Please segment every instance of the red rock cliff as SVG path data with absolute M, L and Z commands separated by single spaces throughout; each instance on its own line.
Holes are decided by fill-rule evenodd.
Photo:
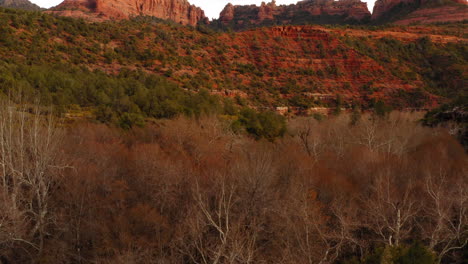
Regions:
M 402 3 L 405 4 L 409 4 L 416 1 L 412 0 L 377 0 L 375 3 L 372 15 L 372 19 L 375 20 L 381 17 L 386 13 L 390 11 L 393 8 Z
M 219 16 L 220 21 L 224 24 L 226 24 L 233 20 L 235 15 L 235 6 L 230 3 L 228 4 L 227 4 L 220 14 L 220 18 Z
M 110 19 L 127 19 L 131 17 L 142 15 L 147 16 L 153 16 L 158 18 L 171 20 L 181 24 L 194 26 L 199 22 L 208 22 L 203 10 L 191 4 L 186 0 L 66 0 L 58 6 L 48 12 L 60 15 L 87 18 L 96 21 Z
M 376 0 L 372 16 L 372 20 L 386 20 L 382 22 L 394 22 L 398 24 L 408 24 L 416 22 L 421 23 L 446 22 L 462 21 L 468 19 L 468 11 L 467 0 L 452 0 L 447 2 L 443 2 L 431 0 Z M 397 10 L 397 8 L 402 9 L 406 9 L 403 16 L 401 16 L 401 12 Z M 409 9 L 411 12 L 407 13 Z
M 220 14 L 220 21 L 226 25 L 233 25 L 239 28 L 248 25 L 258 25 L 265 21 L 268 21 L 273 24 L 296 24 L 311 22 L 326 24 L 329 23 L 345 23 L 352 20 L 361 21 L 369 19 L 371 15 L 367 7 L 367 4 L 358 0 L 341 0 L 337 1 L 331 0 L 305 0 L 292 5 L 282 5 L 278 6 L 274 0 L 267 4 L 264 2 L 259 6 L 252 5 L 246 6 L 241 6 L 228 4 Z

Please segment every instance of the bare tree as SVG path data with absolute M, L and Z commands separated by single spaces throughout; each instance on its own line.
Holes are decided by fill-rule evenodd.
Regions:
M 319 159 L 324 150 L 324 144 L 321 133 L 320 127 L 315 120 L 310 119 L 303 120 L 297 125 L 296 132 L 302 146 L 309 156 L 313 156 L 315 160 Z
M 355 227 L 354 215 L 352 215 L 357 209 L 348 203 L 340 198 L 326 204 L 319 200 L 317 191 L 304 184 L 299 183 L 291 189 L 290 197 L 284 201 L 280 215 L 281 219 L 278 225 L 282 228 L 277 228 L 285 232 L 281 237 L 283 255 L 281 263 L 333 263 L 340 255 L 344 247 L 354 243 L 352 233 Z
M 189 219 L 189 224 L 191 231 L 189 245 L 185 245 L 182 249 L 184 253 L 190 256 L 192 262 L 205 264 L 210 263 L 254 263 L 255 258 L 256 236 L 256 230 L 253 228 L 249 228 L 243 216 L 236 208 L 239 202 L 235 186 L 224 179 L 219 179 L 215 185 L 216 190 L 214 196 L 210 197 L 206 189 L 202 189 L 198 182 L 195 187 L 194 198 L 196 205 L 193 209 L 191 219 Z
M 367 117 L 360 122 L 354 129 L 355 143 L 366 147 L 372 151 L 376 151 L 390 144 L 391 139 L 385 136 L 382 129 L 382 121 L 371 117 Z
M 438 263 L 451 251 L 464 248 L 468 243 L 468 188 L 466 176 L 464 176 L 455 181 L 449 179 L 448 174 L 443 168 L 440 168 L 438 173 L 426 172 L 425 191 L 428 196 L 428 201 L 423 209 L 428 219 L 428 223 L 423 228 L 423 234 L 429 242 L 429 248 L 438 253 Z M 466 175 L 466 169 L 463 173 Z
M 390 168 L 382 168 L 380 172 L 376 176 L 370 188 L 369 193 L 362 198 L 362 203 L 365 205 L 368 216 L 366 221 L 369 228 L 375 232 L 381 239 L 381 241 L 391 246 L 399 246 L 401 241 L 409 235 L 414 225 L 414 220 L 419 211 L 419 205 L 418 200 L 415 196 L 415 181 L 408 175 L 402 176 L 394 174 Z
M 2 102 L 0 113 L 0 149 L 1 197 L 3 206 L 8 207 L 6 211 L 10 213 L 8 218 L 16 219 L 14 225 L 18 225 L 27 230 L 19 230 L 15 227 L 11 227 L 9 231 L 0 227 L 1 236 L 6 237 L 5 241 L 23 243 L 35 249 L 40 256 L 43 252 L 45 239 L 48 227 L 53 221 L 49 205 L 49 199 L 59 168 L 58 164 L 60 135 L 51 115 L 43 116 L 37 107 L 30 111 L 24 106 L 16 106 L 9 102 Z

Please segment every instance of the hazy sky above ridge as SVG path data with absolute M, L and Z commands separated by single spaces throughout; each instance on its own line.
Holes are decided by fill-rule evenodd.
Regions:
M 213 0 L 215 1 L 209 0 L 188 0 L 190 3 L 200 7 L 204 10 L 207 17 L 211 19 L 219 17 L 219 14 L 226 4 L 231 3 L 235 5 L 246 5 L 255 4 L 260 5 L 263 0 Z M 49 8 L 57 5 L 63 1 L 61 0 L 29 0 L 43 8 Z M 277 5 L 297 3 L 297 0 L 277 0 Z M 368 9 L 372 12 L 375 0 L 362 0 L 368 3 Z M 263 1 L 268 2 L 271 0 L 264 0 Z

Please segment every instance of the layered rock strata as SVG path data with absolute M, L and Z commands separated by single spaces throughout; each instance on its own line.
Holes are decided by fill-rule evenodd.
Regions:
M 274 24 L 278 25 L 283 24 L 297 24 L 312 23 L 323 24 L 357 22 L 368 20 L 371 16 L 366 3 L 356 0 L 341 0 L 337 1 L 331 0 L 309 0 L 301 1 L 296 4 L 288 5 L 278 5 L 274 0 L 269 3 L 263 2 L 260 6 L 252 5 L 245 6 L 228 4 L 221 13 L 219 19 L 223 25 L 230 25 L 239 28 L 246 27 L 249 25 Z
M 59 5 L 48 12 L 60 15 L 85 18 L 97 21 L 111 19 L 126 19 L 138 16 L 153 16 L 158 18 L 170 20 L 185 25 L 190 25 L 194 26 L 201 22 L 205 23 L 208 21 L 202 9 L 191 4 L 186 0 L 66 0 Z
M 372 21 L 387 22 L 393 22 L 397 24 L 402 24 L 421 23 L 423 24 L 441 22 L 452 22 L 468 20 L 468 4 L 467 0 L 449 0 L 445 1 L 433 0 L 377 0 L 375 4 L 372 16 Z

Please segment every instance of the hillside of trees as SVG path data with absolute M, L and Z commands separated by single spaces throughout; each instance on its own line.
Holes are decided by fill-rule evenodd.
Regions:
M 361 109 L 373 109 L 376 102 L 381 101 L 395 109 L 414 108 L 429 108 L 466 93 L 467 81 L 465 74 L 467 65 L 466 24 L 401 27 L 388 26 L 380 27 L 275 27 L 237 33 L 214 32 L 205 27 L 191 28 L 152 18 L 141 17 L 128 21 L 89 23 L 82 20 L 53 16 L 38 12 L 0 9 L 0 87 L 4 95 L 21 93 L 23 98 L 40 98 L 40 104 L 57 106 L 58 112 L 65 113 L 80 108 L 94 113 L 94 118 L 105 121 L 114 120 L 121 121 L 123 113 L 129 113 L 135 121 L 148 118 L 172 117 L 181 113 L 189 114 L 214 109 L 221 114 L 238 115 L 219 106 L 213 106 L 213 100 L 219 105 L 234 104 L 241 109 L 246 107 L 273 111 L 276 107 L 289 107 L 291 114 L 305 112 L 314 107 L 335 107 L 338 93 L 347 109 L 357 104 Z M 198 91 L 231 99 L 223 99 L 193 98 Z M 196 100 L 206 100 L 209 106 L 200 106 L 204 109 L 190 109 Z M 313 95 L 327 95 L 329 99 L 319 100 Z

